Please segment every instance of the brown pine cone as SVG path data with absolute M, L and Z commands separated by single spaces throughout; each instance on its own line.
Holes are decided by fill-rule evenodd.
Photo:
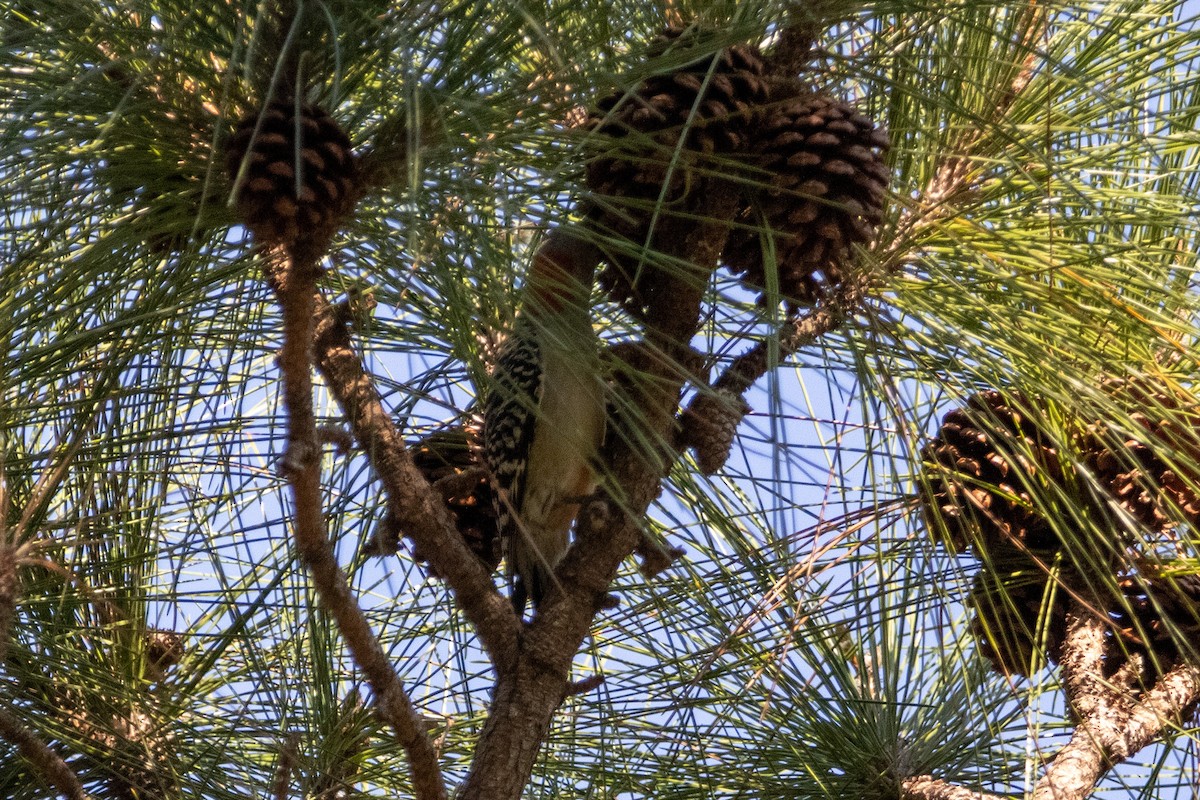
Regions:
M 634 91 L 614 93 L 600 101 L 588 120 L 595 154 L 586 165 L 585 182 L 593 194 L 589 210 L 589 224 L 609 241 L 606 250 L 608 263 L 599 280 L 616 302 L 636 309 L 645 307 L 644 296 L 667 278 L 662 270 L 643 256 L 643 245 L 654 248 L 655 219 L 686 219 L 694 199 L 717 185 L 709 176 L 728 174 L 731 155 L 744 149 L 768 99 L 763 66 L 758 50 L 748 45 L 732 46 L 714 55 L 704 50 L 695 31 L 671 28 L 664 32 L 650 47 L 650 56 L 686 62 L 669 72 L 648 77 Z
M 948 412 L 936 437 L 922 451 L 922 458 L 929 467 L 921 492 L 931 530 L 938 530 L 937 520 L 941 519 L 948 535 L 947 546 L 957 553 L 973 546 L 982 553 L 1017 543 L 1036 550 L 1056 550 L 1061 544 L 1053 527 L 1038 512 L 1029 488 L 1033 481 L 1063 482 L 1063 473 L 1058 451 L 1030 418 L 1028 402 L 1019 393 L 1005 394 L 992 389 L 972 396 L 965 407 Z
M 712 393 L 699 395 L 683 415 L 683 429 L 682 444 L 693 449 L 701 474 L 713 475 L 723 467 L 730 455 L 737 428 L 741 421 L 750 410 L 750 406 L 739 394 L 726 390 L 718 390 Z
M 260 113 L 252 114 L 240 121 L 226 148 L 226 166 L 231 180 L 238 187 L 237 206 L 243 221 L 263 243 L 291 244 L 301 239 L 314 239 L 331 234 L 337 223 L 352 207 L 356 192 L 356 167 L 349 138 L 328 113 L 316 106 L 304 105 L 298 109 L 291 102 L 274 102 Z
M 1145 382 L 1107 381 L 1104 387 L 1114 401 L 1129 410 L 1124 426 L 1105 420 L 1077 424 L 1070 446 L 1077 454 L 1068 473 L 1051 439 L 1033 421 L 1041 407 L 1017 393 L 984 392 L 969 399 L 966 407 L 948 413 L 938 434 L 921 452 L 929 470 L 920 492 L 931 530 L 946 526 L 947 546 L 958 553 L 970 546 L 982 556 L 997 547 L 1018 544 L 1042 552 L 1064 547 L 1054 530 L 1070 520 L 1050 520 L 1039 490 L 1060 494 L 1082 515 L 1112 533 L 1109 551 L 1071 543 L 1078 552 L 1072 559 L 1075 569 L 1083 569 L 1085 557 L 1102 556 L 1099 578 L 1109 582 L 1117 569 L 1113 559 L 1132 546 L 1145 550 L 1148 544 L 1161 545 L 1181 523 L 1195 525 L 1200 521 L 1200 500 L 1196 492 L 1200 469 L 1200 404 L 1188 393 Z M 1134 436 L 1128 429 L 1128 419 L 1140 428 Z
M 780 297 L 793 307 L 817 302 L 833 287 L 843 283 L 860 261 L 856 246 L 870 245 L 882 220 L 890 172 L 883 156 L 891 145 L 886 133 L 848 103 L 826 95 L 811 95 L 794 98 L 771 113 L 751 144 L 752 162 L 762 169 L 761 186 L 748 188 L 748 203 L 740 213 L 723 257 L 732 272 L 744 274 L 744 280 L 764 293 L 768 287 L 769 248 L 773 247 Z
M 1129 514 L 1150 532 L 1162 534 L 1176 527 L 1181 519 L 1194 526 L 1200 523 L 1200 497 L 1195 490 L 1200 482 L 1200 401 L 1185 391 L 1145 379 L 1127 380 L 1106 381 L 1107 392 L 1129 411 L 1129 417 L 1140 429 L 1135 438 L 1115 430 L 1111 424 L 1099 421 L 1089 427 L 1080 444 L 1087 465 L 1119 507 Z M 1163 453 L 1173 454 L 1169 464 Z
M 1066 610 L 1065 593 L 1053 585 L 1045 571 L 1029 559 L 1014 555 L 1012 561 L 1001 559 L 1008 566 L 998 569 L 996 565 L 985 565 L 977 576 L 967 603 L 973 611 L 971 631 L 977 641 L 981 655 L 988 660 L 997 672 L 1007 675 L 1029 676 L 1047 662 L 1054 664 L 1058 662 L 1066 632 Z
M 144 635 L 144 642 L 147 672 L 147 676 L 153 680 L 162 680 L 170 669 L 177 665 L 183 658 L 185 651 L 185 636 L 175 631 L 153 628 L 148 628 Z
M 1143 679 L 1150 683 L 1161 674 L 1184 662 L 1200 663 L 1200 598 L 1200 575 L 1162 569 L 1165 565 L 1141 565 L 1142 575 L 1126 577 L 1119 582 L 1125 602 L 1109 613 L 1113 623 L 1105 668 L 1110 674 L 1134 655 L 1142 655 Z
M 472 552 L 492 571 L 499 566 L 501 552 L 492 487 L 487 478 L 482 476 L 467 488 L 444 499 L 452 515 L 457 529 Z M 470 425 L 470 431 L 461 427 L 436 431 L 410 446 L 410 451 L 415 466 L 430 483 L 474 469 L 478 466 L 473 449 L 473 437 L 477 435 L 477 429 Z M 386 555 L 396 553 L 402 532 L 396 520 L 390 514 L 382 520 L 367 548 L 366 555 Z M 415 549 L 412 556 L 420 563 L 426 560 L 425 554 Z

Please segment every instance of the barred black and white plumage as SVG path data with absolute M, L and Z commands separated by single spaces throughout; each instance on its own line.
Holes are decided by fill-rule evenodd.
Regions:
M 513 458 L 513 454 L 529 452 L 536 427 L 537 411 L 542 391 L 542 374 L 537 337 L 530 334 L 528 320 L 521 319 L 517 328 L 501 348 L 493 374 L 493 382 L 484 404 L 483 454 L 494 483 L 499 530 L 507 552 L 511 550 L 512 537 L 519 534 L 515 529 L 515 516 L 523 505 L 527 459 Z M 523 609 L 529 590 L 518 575 L 513 602 Z
M 483 406 L 483 455 L 493 481 L 508 573 L 513 582 L 512 601 L 519 614 L 531 600 L 535 610 L 555 585 L 554 569 L 568 549 L 569 532 L 583 498 L 595 489 L 595 462 L 603 434 L 605 417 L 603 380 L 600 371 L 598 342 L 591 324 L 588 305 L 597 251 L 578 239 L 558 231 L 545 238 L 534 257 L 515 330 L 502 347 Z

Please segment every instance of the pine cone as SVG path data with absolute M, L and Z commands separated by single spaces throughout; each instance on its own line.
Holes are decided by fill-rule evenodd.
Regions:
M 356 166 L 348 137 L 328 113 L 316 106 L 302 105 L 297 118 L 295 104 L 275 101 L 260 114 L 252 114 L 240 121 L 226 148 L 226 164 L 231 180 L 236 181 L 245 161 L 245 173 L 237 199 L 239 212 L 245 224 L 265 243 L 291 244 L 300 239 L 313 239 L 331 234 L 338 220 L 352 208 L 356 191 Z
M 1056 550 L 1061 544 L 1052 526 L 1033 510 L 1036 506 L 1028 488 L 1034 480 L 1062 483 L 1063 475 L 1058 452 L 1030 418 L 1027 401 L 1019 394 L 1006 395 L 993 389 L 970 397 L 965 407 L 948 413 L 938 434 L 922 451 L 922 459 L 932 467 L 922 487 L 922 499 L 933 530 L 939 517 L 947 528 L 947 546 L 958 553 L 973 545 L 983 553 L 1018 542 L 1035 550 Z
M 1066 605 L 1063 593 L 1055 587 L 1043 569 L 1028 559 L 1014 556 L 1018 568 L 999 571 L 992 566 L 985 566 L 976 577 L 967 605 L 973 610 L 971 630 L 977 641 L 981 655 L 988 660 L 996 671 L 1002 674 L 1028 676 L 1041 667 L 1043 658 L 1053 664 L 1057 663 L 1066 633 Z M 1013 562 L 1004 560 L 1010 567 Z
M 148 627 L 144 635 L 144 641 L 147 675 L 151 680 L 160 681 L 166 677 L 167 672 L 182 660 L 185 650 L 185 635 L 173 631 Z
M 1195 490 L 1200 481 L 1200 413 L 1200 404 L 1194 396 L 1143 380 L 1111 380 L 1105 383 L 1109 394 L 1130 411 L 1130 418 L 1143 430 L 1136 439 L 1113 430 L 1111 425 L 1100 421 L 1090 426 L 1080 445 L 1086 463 L 1120 508 L 1127 512 L 1152 533 L 1165 533 L 1176 526 L 1181 518 L 1194 526 L 1200 523 L 1200 498 Z M 1168 464 L 1159 453 L 1174 452 L 1174 465 Z
M 811 95 L 789 102 L 771 114 L 750 146 L 756 162 L 768 176 L 760 189 L 749 191 L 749 202 L 739 215 L 724 254 L 725 262 L 734 273 L 744 273 L 746 282 L 764 292 L 768 286 L 764 236 L 773 240 L 779 295 L 791 305 L 816 303 L 832 287 L 843 283 L 857 264 L 856 245 L 869 245 L 882 219 L 890 173 L 883 156 L 891 142 L 873 121 L 843 101 L 823 95 Z
M 184 655 L 184 635 L 174 631 L 155 628 L 148 628 L 144 636 L 146 657 L 148 662 L 158 669 L 164 671 L 178 664 Z
M 467 490 L 446 498 L 445 502 L 452 515 L 457 529 L 473 553 L 491 570 L 495 570 L 500 563 L 500 543 L 491 483 L 482 477 Z M 410 450 L 415 466 L 430 483 L 478 467 L 471 443 L 478 430 L 471 426 L 471 431 L 461 427 L 434 432 L 411 446 Z M 368 546 L 367 555 L 382 555 L 396 553 L 401 532 L 398 522 L 388 513 Z M 412 557 L 422 563 L 426 555 L 415 549 Z
M 1028 419 L 1031 406 L 1017 394 L 1012 401 L 994 390 L 972 397 L 967 408 L 948 413 L 936 438 L 922 450 L 924 459 L 943 468 L 929 478 L 923 496 L 927 510 L 936 505 L 949 529 L 950 548 L 959 551 L 972 544 L 985 550 L 998 542 L 1020 540 L 1031 548 L 1056 548 L 1060 545 L 1049 523 L 1034 512 L 1028 488 L 1035 477 L 1070 490 L 1057 451 Z M 1135 439 L 1106 421 L 1094 421 L 1073 442 L 1082 462 L 1109 496 L 1098 500 L 1090 494 L 1075 497 L 1081 509 L 1106 523 L 1118 538 L 1134 542 L 1146 541 L 1147 534 L 1167 534 L 1182 521 L 1195 525 L 1200 523 L 1200 499 L 1195 491 L 1200 478 L 1200 403 L 1194 397 L 1141 381 L 1112 380 L 1104 384 L 1111 397 L 1131 410 L 1129 415 L 1145 432 Z M 1141 528 L 1131 529 L 1128 518 L 1114 512 L 1114 506 L 1123 509 Z M 1168 464 L 1160 453 L 1174 453 L 1173 464 Z M 974 540 L 973 526 L 980 528 L 979 542 Z
M 594 195 L 588 218 L 593 228 L 611 240 L 607 250 L 609 265 L 600 273 L 600 281 L 617 303 L 644 309 L 645 295 L 664 279 L 654 264 L 642 263 L 643 244 L 653 245 L 652 224 L 657 217 L 687 218 L 691 201 L 705 192 L 711 183 L 707 175 L 728 173 L 728 156 L 744 149 L 768 96 L 763 64 L 757 50 L 749 45 L 730 46 L 713 57 L 699 48 L 695 33 L 673 28 L 662 33 L 649 49 L 652 57 L 668 53 L 687 61 L 688 50 L 696 50 L 696 58 L 668 73 L 649 77 L 634 91 L 616 93 L 600 101 L 588 120 L 597 152 L 586 165 L 585 180 Z
M 683 431 L 682 444 L 693 449 L 702 475 L 713 475 L 723 467 L 730 454 L 738 425 L 750 409 L 748 403 L 739 395 L 727 390 L 718 390 L 714 393 L 698 396 L 683 416 Z
M 1143 655 L 1143 680 L 1150 684 L 1160 675 L 1185 661 L 1196 663 L 1200 654 L 1196 643 L 1200 638 L 1200 575 L 1192 573 L 1175 575 L 1163 569 L 1142 567 L 1149 575 L 1127 577 L 1119 582 L 1125 604 L 1109 613 L 1114 625 L 1110 631 L 1106 671 L 1110 674 L 1135 654 Z

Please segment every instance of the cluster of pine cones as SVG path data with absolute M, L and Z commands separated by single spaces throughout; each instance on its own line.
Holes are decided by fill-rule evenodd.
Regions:
M 771 77 L 757 48 L 739 44 L 713 54 L 696 29 L 668 28 L 650 46 L 649 55 L 677 66 L 650 77 L 632 91 L 603 98 L 589 116 L 588 127 L 595 149 L 584 170 L 589 189 L 588 222 L 608 244 L 601 282 L 617 302 L 642 313 L 654 292 L 673 291 L 671 273 L 650 263 L 660 219 L 688 219 L 697 199 L 713 191 L 737 192 L 737 211 L 722 259 L 765 299 L 784 300 L 790 307 L 817 302 L 854 270 L 858 246 L 869 244 L 881 220 L 889 174 L 883 156 L 889 145 L 885 134 L 849 104 L 811 90 L 793 77 Z M 235 188 L 240 218 L 261 243 L 292 246 L 330 234 L 352 208 L 359 187 L 350 139 L 326 111 L 309 103 L 273 102 L 241 119 L 225 148 L 226 171 Z M 485 563 L 494 566 L 498 556 L 491 488 L 485 481 L 464 495 L 447 501 L 468 544 Z M 434 435 L 414 446 L 414 459 L 430 481 L 469 468 L 472 456 L 462 431 Z M 399 534 L 394 520 L 385 520 L 370 547 L 374 553 L 394 552 Z M 733 430 L 716 432 L 728 440 Z
M 1046 404 L 1014 392 L 986 391 L 969 398 L 965 406 L 945 415 L 941 429 L 921 453 L 928 468 L 921 493 L 930 529 L 940 532 L 939 541 L 954 552 L 973 551 L 983 564 L 967 604 L 975 611 L 971 626 L 984 656 L 1004 674 L 1028 675 L 1043 659 L 1056 662 L 1066 631 L 1066 607 L 1073 591 L 1108 611 L 1111 624 L 1108 666 L 1114 670 L 1134 652 L 1159 668 L 1177 663 L 1183 656 L 1177 644 L 1179 630 L 1200 634 L 1200 621 L 1194 609 L 1200 598 L 1200 580 L 1194 576 L 1166 578 L 1162 566 L 1132 554 L 1169 540 L 1179 523 L 1200 523 L 1199 474 L 1180 474 L 1178 464 L 1200 464 L 1200 402 L 1185 392 L 1146 380 L 1106 382 L 1105 391 L 1128 414 L 1125 426 L 1097 419 L 1083 423 L 1067 442 L 1076 455 L 1068 460 L 1045 427 Z M 1064 541 L 1059 534 L 1071 521 L 1048 517 L 1047 507 L 1067 507 L 1111 534 L 1105 542 Z M 1177 453 L 1169 464 L 1161 454 Z M 1130 435 L 1128 422 L 1137 427 L 1136 436 Z
M 616 302 L 643 313 L 653 294 L 672 291 L 671 269 L 654 262 L 665 221 L 694 221 L 696 201 L 713 192 L 737 193 L 737 209 L 722 261 L 766 300 L 782 300 L 792 308 L 815 303 L 856 269 L 860 246 L 870 244 L 882 219 L 889 172 L 883 157 L 890 144 L 885 133 L 848 103 L 817 92 L 792 77 L 771 77 L 756 47 L 736 44 L 713 55 L 696 29 L 668 28 L 650 45 L 649 55 L 679 66 L 647 78 L 633 90 L 603 98 L 587 119 L 593 154 L 585 166 L 589 223 L 606 243 L 606 266 L 599 279 Z M 225 149 L 227 171 L 236 188 L 239 215 L 261 243 L 289 245 L 329 233 L 354 204 L 357 176 L 349 139 L 329 114 L 317 106 L 275 101 L 241 120 Z
M 770 77 L 756 47 L 736 44 L 713 55 L 696 29 L 668 28 L 650 46 L 649 53 L 679 66 L 646 79 L 636 89 L 603 98 L 587 119 L 593 155 L 586 164 L 585 179 L 589 189 L 588 222 L 606 243 L 606 265 L 599 279 L 615 301 L 642 313 L 655 292 L 672 292 L 671 270 L 655 263 L 656 242 L 667 219 L 694 223 L 696 200 L 714 192 L 737 193 L 737 211 L 722 261 L 765 299 L 784 300 L 790 308 L 815 303 L 856 269 L 859 246 L 870 244 L 882 219 L 889 172 L 883 158 L 889 144 L 886 134 L 849 104 L 811 89 L 793 77 Z M 328 113 L 314 105 L 275 101 L 242 119 L 225 148 L 227 172 L 236 189 L 239 215 L 261 243 L 290 245 L 328 235 L 352 208 L 357 190 L 356 162 L 347 136 Z
M 874 122 L 845 102 L 816 92 L 795 79 L 769 76 L 756 47 L 735 45 L 714 54 L 700 46 L 700 35 L 693 29 L 668 28 L 649 50 L 682 65 L 648 78 L 633 90 L 604 98 L 590 116 L 588 130 L 595 154 L 586 165 L 586 183 L 592 193 L 589 223 L 604 238 L 607 264 L 599 279 L 614 301 L 643 314 L 656 292 L 671 292 L 671 266 L 654 262 L 669 221 L 695 222 L 697 201 L 714 192 L 737 192 L 737 213 L 722 258 L 727 267 L 760 293 L 762 299 L 784 300 L 791 308 L 818 302 L 833 287 L 843 282 L 858 264 L 857 246 L 870 244 L 882 219 L 889 172 L 883 157 L 890 141 Z

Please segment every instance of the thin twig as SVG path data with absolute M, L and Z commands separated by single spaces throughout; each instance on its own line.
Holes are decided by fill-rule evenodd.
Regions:
M 779 361 L 791 356 L 799 350 L 839 327 L 849 314 L 857 309 L 873 284 L 871 273 L 862 273 L 840 285 L 827 300 L 804 316 L 787 322 L 780 331 L 777 342 L 763 341 L 733 361 L 713 385 L 714 389 L 727 390 L 740 395 Z M 772 349 L 777 355 L 777 359 L 771 359 Z
M 680 434 L 677 441 L 684 444 L 704 439 L 703 426 L 710 423 L 708 413 L 703 407 L 706 402 L 721 395 L 740 399 L 744 392 L 768 371 L 793 354 L 836 329 L 858 308 L 873 285 L 874 273 L 864 272 L 856 275 L 837 287 L 825 301 L 804 316 L 786 322 L 776 338 L 763 340 L 733 361 L 707 391 L 698 393 L 687 409 L 679 415 Z M 744 413 L 750 407 L 743 402 L 741 406 L 730 404 L 730 408 Z M 712 462 L 718 469 L 725 461 Z M 732 437 L 727 444 L 732 447 Z
M 58 753 L 28 729 L 13 715 L 7 709 L 0 709 L 0 737 L 16 747 L 43 780 L 50 785 L 54 786 L 66 800 L 90 800 L 90 796 L 84 789 L 78 778 Z
M 0 664 L 4 663 L 8 646 L 12 633 L 12 626 L 16 616 L 16 607 L 20 597 L 20 587 L 18 571 L 18 554 L 16 548 L 0 540 Z
M 290 733 L 280 751 L 273 781 L 272 800 L 288 800 L 293 773 L 298 760 L 299 738 L 298 733 Z
M 563 698 L 565 698 L 588 693 L 595 690 L 605 683 L 605 676 L 601 674 L 594 674 L 586 678 L 569 683 Z
M 351 592 L 347 579 L 339 565 L 325 525 L 320 482 L 320 447 L 313 408 L 311 375 L 316 264 L 315 255 L 292 251 L 274 276 L 283 280 L 274 281 L 283 311 L 283 343 L 279 359 L 288 424 L 288 444 L 282 465 L 293 493 L 295 538 L 300 559 L 309 570 L 323 606 L 329 611 L 358 667 L 374 690 L 378 713 L 390 725 L 408 755 L 415 797 L 421 800 L 444 800 L 447 795 L 435 750 L 427 732 L 392 665 Z M 274 258 L 284 258 L 282 252 L 275 252 Z

